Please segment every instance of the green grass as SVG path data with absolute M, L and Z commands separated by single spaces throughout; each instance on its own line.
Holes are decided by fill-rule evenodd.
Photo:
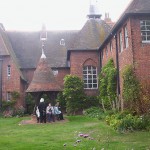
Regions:
M 82 116 L 73 116 L 71 117 L 67 117 L 68 121 L 66 122 L 59 122 L 48 124 L 23 125 L 19 125 L 21 120 L 30 119 L 28 118 L 0 118 L 0 150 L 92 150 L 95 146 L 96 150 L 100 150 L 103 148 L 106 150 L 150 150 L 150 132 L 135 132 L 122 134 L 118 133 L 105 124 L 105 122 L 99 121 L 96 119 L 87 118 Z M 95 140 L 91 140 L 80 137 L 78 137 L 79 132 L 89 134 Z M 75 146 L 74 148 L 74 142 L 79 139 L 82 141 Z M 66 143 L 66 148 L 62 145 Z

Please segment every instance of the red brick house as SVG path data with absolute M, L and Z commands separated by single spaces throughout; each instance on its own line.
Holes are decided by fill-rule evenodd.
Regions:
M 63 90 L 63 78 L 68 74 L 76 75 L 83 79 L 85 84 L 85 92 L 89 95 L 98 95 L 98 80 L 97 76 L 100 69 L 99 54 L 98 49 L 110 31 L 110 27 L 105 21 L 101 19 L 101 15 L 95 10 L 95 6 L 91 5 L 87 21 L 81 30 L 73 31 L 47 31 L 43 30 L 38 32 L 17 32 L 6 31 L 2 24 L 0 27 L 0 92 L 0 100 L 11 100 L 11 95 L 13 91 L 19 92 L 21 96 L 18 100 L 17 106 L 24 105 L 24 101 L 26 92 L 34 92 L 37 96 L 36 92 L 40 90 L 41 94 L 43 92 L 58 92 L 61 90 L 58 88 L 52 88 L 52 82 L 44 86 L 44 91 L 40 88 L 39 83 L 42 84 L 41 81 L 45 82 L 45 78 L 46 79 L 49 73 L 43 73 L 45 68 L 41 69 L 40 66 L 47 66 L 51 69 L 59 87 Z M 46 58 L 47 63 L 44 65 L 40 64 L 40 59 L 42 52 L 42 39 L 47 38 L 44 42 L 44 51 Z M 38 80 L 38 84 L 34 83 Z
M 90 11 L 87 21 L 81 30 L 77 31 L 47 31 L 46 33 L 47 39 L 44 44 L 44 50 L 48 65 L 52 69 L 54 77 L 61 89 L 63 89 L 63 79 L 67 74 L 76 75 L 83 79 L 85 91 L 87 95 L 98 95 L 98 75 L 101 69 L 107 62 L 112 57 L 118 70 L 118 95 L 122 95 L 122 79 L 120 74 L 125 65 L 130 64 L 134 65 L 137 76 L 141 82 L 146 82 L 150 83 L 150 58 L 149 60 L 150 52 L 150 0 L 133 0 L 114 26 L 109 18 L 105 18 L 106 21 L 102 20 L 100 13 L 93 11 L 95 10 L 93 5 L 90 6 Z M 2 24 L 0 26 L 0 100 L 11 100 L 11 93 L 15 91 L 19 92 L 21 95 L 17 105 L 24 105 L 24 100 L 27 89 L 34 79 L 33 76 L 39 62 L 42 52 L 42 41 L 39 40 L 43 32 L 11 32 L 5 30 Z M 54 89 L 48 89 L 52 92 Z M 109 25 L 113 26 L 112 30 Z
M 110 32 L 110 33 L 99 48 L 100 51 L 101 67 L 103 67 L 111 57 L 114 61 L 118 71 L 118 95 L 122 96 L 122 88 L 123 80 L 121 76 L 123 68 L 127 65 L 131 65 L 130 64 L 134 67 L 136 75 L 140 81 L 141 83 L 145 83 L 150 84 L 150 1 L 148 0 L 133 0 L 127 8 L 123 13 L 119 19 Z M 122 102 L 122 108 L 123 106 L 123 100 Z

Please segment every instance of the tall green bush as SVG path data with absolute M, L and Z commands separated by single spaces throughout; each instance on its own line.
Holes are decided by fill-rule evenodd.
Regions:
M 85 96 L 84 95 L 84 85 L 82 80 L 78 77 L 74 75 L 67 75 L 66 77 L 65 75 L 64 81 L 64 85 L 63 96 L 65 97 L 66 103 L 66 107 L 67 113 L 68 115 L 72 115 L 76 113 L 77 111 L 82 109 L 83 105 L 83 100 Z
M 130 110 L 137 111 L 138 107 L 138 102 L 140 99 L 140 86 L 139 81 L 138 81 L 134 72 L 134 70 L 132 66 L 130 65 L 129 65 L 125 67 L 122 75 L 123 77 L 123 98 L 126 103 L 127 106 Z

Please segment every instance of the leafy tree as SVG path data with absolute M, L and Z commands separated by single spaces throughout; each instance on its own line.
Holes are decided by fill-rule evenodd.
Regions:
M 76 113 L 77 111 L 82 109 L 84 96 L 84 85 L 82 80 L 78 77 L 74 75 L 67 75 L 66 77 L 65 75 L 64 81 L 64 85 L 63 96 L 65 97 L 66 103 L 66 107 L 67 113 L 68 115 L 72 115 Z

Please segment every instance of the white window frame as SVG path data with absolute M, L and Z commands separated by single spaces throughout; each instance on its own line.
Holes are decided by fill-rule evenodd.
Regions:
M 58 75 L 58 69 L 53 69 L 52 71 L 55 77 L 56 76 Z
M 7 98 L 6 96 L 7 100 L 7 101 L 11 101 L 11 92 L 7 92 Z
M 123 50 L 123 42 L 122 35 L 122 31 L 120 31 L 119 34 L 119 49 L 121 53 Z
M 63 39 L 60 40 L 60 45 L 65 46 L 65 40 Z
M 11 66 L 9 64 L 7 67 L 7 77 L 10 78 L 11 74 Z
M 150 43 L 150 20 L 141 20 L 140 23 L 141 33 L 142 43 Z
M 97 89 L 98 88 L 98 84 L 97 71 L 97 67 L 92 66 L 88 65 L 89 66 L 83 66 L 83 75 L 84 89 Z
M 125 26 L 124 29 L 124 40 L 125 48 L 128 48 L 129 44 L 128 37 L 128 33 L 127 26 Z

